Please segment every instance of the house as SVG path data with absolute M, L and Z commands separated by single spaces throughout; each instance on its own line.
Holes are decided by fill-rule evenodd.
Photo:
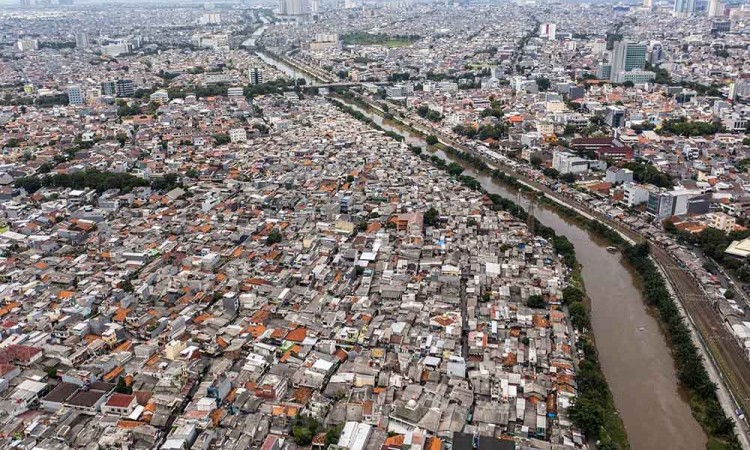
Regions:
M 122 416 L 127 416 L 131 414 L 138 403 L 135 395 L 119 393 L 115 393 L 103 404 L 101 409 L 104 414 L 108 414 Z

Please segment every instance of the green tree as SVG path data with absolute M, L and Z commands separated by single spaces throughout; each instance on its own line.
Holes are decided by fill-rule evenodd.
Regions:
M 438 224 L 439 217 L 439 213 L 433 206 L 424 213 L 423 222 L 425 226 L 434 226 Z
M 439 140 L 438 139 L 435 135 L 428 135 L 425 139 L 426 143 L 429 145 L 434 145 L 438 144 Z
M 219 133 L 212 135 L 213 138 L 216 146 L 227 144 L 231 142 L 231 140 L 228 134 L 224 133 Z
M 578 303 L 583 301 L 585 296 L 583 292 L 579 289 L 572 286 L 567 286 L 563 291 L 563 299 L 566 304 L 571 305 L 574 303 Z
M 546 307 L 546 303 L 543 297 L 539 295 L 532 295 L 528 297 L 527 302 L 527 306 L 531 308 L 539 309 L 544 308 Z
M 586 308 L 582 302 L 574 302 L 569 307 L 569 312 L 571 319 L 571 324 L 581 333 L 588 325 L 588 314 Z
M 274 228 L 269 234 L 266 239 L 266 245 L 271 245 L 279 243 L 282 241 L 282 235 L 278 229 Z
M 118 379 L 117 384 L 115 390 L 116 392 L 124 394 L 132 394 L 132 387 L 127 385 L 123 376 L 119 376 Z

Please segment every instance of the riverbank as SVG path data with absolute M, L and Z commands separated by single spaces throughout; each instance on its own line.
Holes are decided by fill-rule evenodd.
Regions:
M 579 333 L 576 344 L 583 353 L 583 357 L 579 363 L 576 378 L 579 394 L 577 402 L 570 410 L 570 417 L 592 442 L 598 442 L 597 447 L 601 450 L 630 449 L 624 425 L 615 407 L 613 397 L 600 366 L 594 342 L 588 309 L 584 304 L 586 298 L 574 247 L 566 237 L 557 235 L 554 230 L 544 225 L 534 218 L 534 229 L 537 234 L 551 241 L 555 250 L 562 256 L 566 264 L 571 268 L 572 282 L 563 295 L 563 301 L 569 312 L 570 321 Z M 434 166 L 451 174 L 460 182 L 470 188 L 485 193 L 492 202 L 493 209 L 507 211 L 525 222 L 528 218 L 528 213 L 519 205 L 498 195 L 486 192 L 475 178 L 462 174 L 463 169 L 448 163 L 440 157 L 423 153 L 420 147 L 410 146 L 411 151 L 419 155 L 423 160 L 430 161 Z M 355 118 L 380 130 L 398 136 L 397 140 L 402 141 L 406 138 L 394 132 L 385 130 L 368 117 L 338 100 L 330 99 L 332 103 Z M 521 186 L 515 178 L 509 177 L 497 170 L 496 176 L 507 182 Z M 477 158 L 472 160 L 484 170 L 490 169 L 484 162 Z M 457 149 L 450 150 L 459 153 Z
M 648 253 L 648 247 L 634 245 L 632 241 L 607 225 L 582 215 L 575 210 L 540 193 L 537 199 L 593 233 L 605 239 L 610 243 L 622 249 L 627 261 L 635 270 L 643 284 L 644 297 L 649 307 L 654 308 L 658 319 L 663 327 L 670 346 L 680 384 L 687 389 L 691 412 L 708 436 L 707 449 L 728 449 L 741 448 L 734 431 L 734 423 L 727 417 L 718 400 L 715 386 L 711 381 L 700 357 L 696 346 L 692 343 L 690 331 L 678 311 L 674 299 L 667 294 L 664 298 L 665 281 L 655 269 L 653 262 L 646 254 L 646 260 L 642 259 L 642 252 Z M 438 148 L 480 171 L 487 171 L 491 169 L 483 159 L 442 144 L 436 144 Z M 493 170 L 492 178 L 519 190 L 532 190 L 529 186 L 499 170 Z M 409 131 L 424 134 L 408 126 Z M 657 284 L 661 284 L 661 288 L 654 290 Z
M 708 437 L 707 448 L 711 450 L 726 449 L 740 449 L 741 447 L 734 430 L 734 423 L 725 413 L 718 400 L 715 384 L 711 380 L 697 349 L 693 343 L 690 330 L 679 312 L 674 299 L 666 289 L 666 281 L 657 270 L 650 256 L 648 243 L 634 244 L 626 237 L 607 225 L 595 220 L 585 217 L 575 210 L 551 199 L 540 192 L 536 200 L 556 210 L 562 215 L 574 221 L 584 228 L 605 239 L 611 244 L 621 249 L 625 258 L 642 282 L 644 297 L 648 306 L 655 310 L 657 318 L 662 325 L 669 343 L 680 383 L 686 388 L 692 413 Z M 476 164 L 477 170 L 486 170 L 487 166 L 481 159 L 452 148 L 450 153 L 469 164 Z M 519 189 L 530 189 L 526 185 L 496 169 L 493 173 L 493 178 Z

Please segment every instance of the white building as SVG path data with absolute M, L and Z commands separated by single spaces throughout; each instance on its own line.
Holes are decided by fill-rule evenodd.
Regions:
M 711 227 L 728 233 L 729 232 L 733 231 L 736 224 L 736 219 L 734 217 L 722 212 L 714 212 L 705 215 L 707 225 Z
M 230 141 L 233 143 L 242 142 L 246 142 L 247 140 L 247 134 L 245 129 L 241 128 L 235 128 L 237 129 L 232 129 L 229 131 Z
M 337 447 L 341 449 L 356 450 L 364 450 L 370 437 L 372 426 L 367 424 L 350 421 L 345 424 L 338 442 Z
M 649 191 L 641 185 L 634 183 L 627 183 L 623 185 L 623 190 L 624 196 L 623 200 L 627 206 L 632 207 L 642 204 L 647 202 L 649 197 Z
M 166 103 L 169 101 L 169 97 L 168 92 L 164 89 L 160 89 L 151 94 L 149 98 L 151 102 L 152 101 L 159 103 Z
M 38 41 L 35 39 L 19 39 L 16 45 L 19 50 L 24 51 L 33 51 L 38 49 Z
M 553 153 L 553 168 L 562 174 L 569 173 L 582 173 L 588 171 L 590 162 L 589 160 L 579 157 L 573 153 L 565 152 L 558 152 Z

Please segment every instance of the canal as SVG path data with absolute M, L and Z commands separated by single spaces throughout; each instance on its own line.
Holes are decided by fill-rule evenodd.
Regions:
M 266 54 L 256 50 L 255 54 L 265 63 L 276 68 L 283 73 L 289 76 L 293 79 L 304 79 L 309 86 L 315 84 L 315 80 L 309 77 L 306 73 L 296 69 L 293 67 Z
M 605 241 L 561 215 L 554 209 L 542 204 L 534 204 L 534 215 L 545 225 L 554 229 L 556 233 L 566 236 L 575 246 L 577 259 L 582 264 L 582 273 L 587 293 L 591 300 L 591 319 L 601 365 L 626 428 L 631 448 L 635 450 L 666 449 L 698 450 L 706 448 L 706 435 L 693 417 L 689 406 L 679 390 L 675 366 L 664 336 L 657 321 L 643 301 L 640 284 L 629 267 L 625 265 L 619 254 L 609 254 Z M 448 161 L 460 163 L 465 169 L 464 173 L 477 179 L 487 191 L 518 202 L 527 208 L 529 200 L 510 188 L 477 171 L 442 151 L 429 152 Z M 406 143 L 426 148 L 426 143 L 422 138 L 383 120 L 382 116 L 364 110 L 352 104 L 347 104 L 369 117 L 384 129 L 396 132 L 406 137 Z

